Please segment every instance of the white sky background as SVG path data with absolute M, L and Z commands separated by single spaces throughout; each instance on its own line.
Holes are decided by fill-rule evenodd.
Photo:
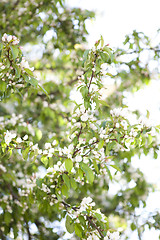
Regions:
M 73 7 L 78 7 L 90 10 L 94 10 L 96 13 L 96 21 L 87 24 L 87 28 L 89 32 L 89 39 L 88 37 L 89 44 L 93 45 L 98 38 L 102 34 L 105 40 L 105 43 L 110 43 L 111 46 L 116 46 L 120 44 L 123 40 L 125 35 L 129 33 L 134 29 L 145 32 L 146 35 L 154 36 L 156 32 L 160 26 L 160 1 L 158 0 L 99 0 L 66 0 L 66 3 Z
M 160 0 L 133 0 L 135 1 L 127 0 L 66 0 L 67 4 L 72 7 L 79 7 L 84 9 L 93 10 L 96 12 L 96 17 L 94 21 L 87 21 L 87 29 L 89 33 L 88 42 L 90 47 L 94 46 L 95 41 L 99 39 L 100 35 L 102 35 L 106 44 L 109 43 L 111 47 L 115 47 L 120 46 L 124 39 L 125 35 L 130 33 L 134 30 L 141 31 L 153 39 L 156 37 L 156 32 L 160 27 Z M 128 105 L 133 109 L 139 108 L 144 114 L 147 108 L 150 112 L 150 115 L 153 122 L 160 125 L 160 83 L 154 80 L 151 85 L 137 92 L 134 96 L 130 95 L 128 98 Z M 146 157 L 145 156 L 140 160 L 137 158 L 134 159 L 134 165 L 142 170 L 147 177 L 148 181 L 150 181 L 159 185 L 159 191 L 160 189 L 160 159 L 154 161 L 150 156 Z M 147 209 L 151 211 L 157 208 L 160 208 L 160 191 L 151 194 L 148 200 Z M 158 240 L 159 234 L 153 231 L 146 230 L 143 236 L 142 240 Z M 133 233 L 128 240 L 138 240 L 137 235 Z

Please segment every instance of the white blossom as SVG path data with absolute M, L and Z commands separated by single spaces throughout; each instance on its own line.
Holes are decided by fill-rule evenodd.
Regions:
M 7 39 L 7 34 L 5 32 L 2 38 L 2 40 L 4 43 Z
M 89 117 L 88 113 L 84 113 L 81 117 L 82 122 L 83 121 L 87 121 Z
M 45 143 L 45 149 L 47 149 L 51 148 L 51 143 Z
M 32 146 L 32 150 L 38 150 L 38 144 L 36 144 Z
M 1 164 L 0 165 L 0 170 L 3 170 L 1 171 L 6 172 L 7 171 L 5 167 Z
M 120 124 L 118 123 L 116 123 L 116 128 L 119 128 L 120 126 Z
M 7 130 L 7 133 L 6 131 L 4 139 L 6 144 L 9 145 L 9 144 L 12 140 L 12 139 L 16 137 L 16 134 L 14 133 L 12 133 Z
M 94 233 L 93 233 L 86 239 L 89 240 L 99 240 L 100 238 Z
M 77 163 L 82 161 L 82 157 L 78 155 L 75 157 L 75 160 Z
M 54 146 L 58 143 L 57 142 L 55 139 L 52 143 L 53 147 Z
M 7 38 L 7 40 L 9 43 L 12 39 L 12 35 L 8 35 Z
M 27 140 L 28 139 L 28 135 L 25 135 L 23 138 L 23 140 Z
M 114 232 L 112 233 L 108 231 L 107 234 L 107 236 L 103 239 L 105 240 L 109 240 L 107 239 L 114 240 L 119 240 L 120 236 L 119 237 L 119 232 Z M 109 238 L 108 239 L 108 237 L 109 237 Z
M 27 68 L 31 70 L 32 72 L 34 69 L 34 67 L 30 68 L 29 65 L 28 61 L 25 60 L 23 56 L 21 63 L 20 63 L 22 68 Z
M 21 143 L 22 141 L 23 140 L 19 137 L 17 137 L 16 141 L 18 142 L 16 143 Z

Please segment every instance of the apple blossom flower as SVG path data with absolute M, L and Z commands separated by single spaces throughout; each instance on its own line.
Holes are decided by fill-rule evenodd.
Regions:
M 2 40 L 4 43 L 7 39 L 7 34 L 5 32 L 2 38 Z
M 12 139 L 16 137 L 16 134 L 14 133 L 12 133 L 7 130 L 7 133 L 6 131 L 4 139 L 6 144 L 9 145 L 9 144 L 12 140 Z
M 27 140 L 28 139 L 28 135 L 25 135 L 23 138 L 23 140 Z
M 8 35 L 7 38 L 7 40 L 9 43 L 12 39 L 12 35 Z

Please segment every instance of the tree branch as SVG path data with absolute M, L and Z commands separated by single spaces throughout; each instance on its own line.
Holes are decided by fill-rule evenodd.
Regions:
M 91 225 L 97 230 L 102 238 L 104 238 L 104 236 L 101 229 L 98 227 L 96 225 L 92 220 L 92 217 L 86 215 L 86 217 L 88 221 L 90 224 Z

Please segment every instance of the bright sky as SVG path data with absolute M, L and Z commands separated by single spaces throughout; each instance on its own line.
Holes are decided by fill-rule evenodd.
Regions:
M 134 29 L 145 32 L 146 35 L 155 36 L 156 32 L 160 27 L 160 15 L 159 11 L 160 7 L 160 0 L 133 0 L 135 1 L 127 0 L 66 0 L 66 3 L 73 7 L 76 6 L 86 9 L 90 10 L 94 10 L 96 13 L 96 20 L 91 23 L 88 22 L 87 27 L 90 35 L 88 39 L 91 46 L 99 37 L 102 33 L 106 43 L 108 42 L 113 46 L 119 45 L 123 40 L 125 35 L 129 33 Z
M 66 3 L 73 7 L 78 7 L 90 10 L 96 11 L 96 18 L 93 22 L 89 21 L 87 23 L 87 29 L 89 33 L 88 41 L 91 48 L 97 39 L 102 35 L 104 39 L 106 44 L 109 43 L 111 47 L 121 46 L 120 45 L 123 41 L 126 34 L 131 33 L 135 29 L 143 32 L 147 35 L 154 39 L 157 33 L 156 32 L 160 27 L 160 0 L 136 0 L 132 1 L 126 0 L 66 0 Z M 144 114 L 147 108 L 150 112 L 151 118 L 154 123 L 160 124 L 160 113 L 159 109 L 160 103 L 160 85 L 158 81 L 153 81 L 153 83 L 148 87 L 137 92 L 134 96 L 130 95 L 128 98 L 128 104 L 132 109 L 139 108 Z M 160 187 L 160 159 L 154 161 L 151 156 L 145 157 L 144 155 L 140 161 L 137 157 L 134 160 L 134 165 L 140 168 L 144 173 L 147 177 L 148 181 L 159 183 L 159 189 Z M 160 208 L 160 191 L 151 194 L 148 200 L 147 209 L 152 211 L 156 208 Z M 159 235 L 156 231 L 146 230 L 144 234 L 142 240 L 157 240 Z M 138 236 L 134 233 L 130 236 L 129 240 L 138 240 Z

